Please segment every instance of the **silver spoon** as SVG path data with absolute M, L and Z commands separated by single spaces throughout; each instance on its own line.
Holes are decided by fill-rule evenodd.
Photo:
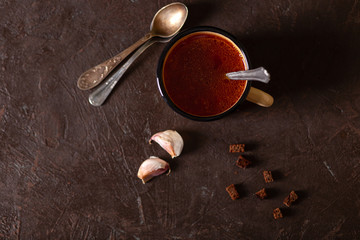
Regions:
M 88 70 L 81 75 L 78 80 L 77 85 L 79 89 L 83 90 L 87 90 L 92 88 L 98 85 L 120 62 L 136 49 L 150 39 L 154 37 L 168 38 L 174 36 L 181 28 L 185 22 L 188 14 L 188 10 L 186 6 L 181 3 L 176 2 L 165 6 L 157 12 L 152 20 L 150 27 L 150 32 L 143 37 L 132 45 L 120 53 L 115 56 L 96 66 Z
M 91 105 L 96 106 L 101 106 L 107 98 L 112 91 L 119 80 L 130 66 L 136 59 L 138 57 L 150 46 L 154 43 L 157 42 L 167 42 L 171 40 L 173 38 L 161 39 L 153 38 L 148 41 L 139 48 L 124 64 L 121 68 L 114 73 L 103 83 L 93 92 L 89 95 L 89 101 Z
M 270 81 L 270 75 L 267 71 L 267 70 L 262 67 L 261 67 L 253 69 L 244 71 L 232 72 L 226 74 L 226 75 L 229 79 L 234 80 L 253 80 L 262 82 L 267 83 Z

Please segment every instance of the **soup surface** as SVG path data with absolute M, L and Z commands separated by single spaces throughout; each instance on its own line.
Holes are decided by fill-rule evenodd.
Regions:
M 238 81 L 228 79 L 225 74 L 229 72 L 245 70 L 245 63 L 240 49 L 228 39 L 219 34 L 208 32 L 197 32 L 186 36 L 180 40 L 171 48 L 166 56 L 162 72 L 165 89 L 167 93 L 175 105 L 183 111 L 189 114 L 202 117 L 214 116 L 222 113 L 234 106 L 243 94 L 248 81 Z

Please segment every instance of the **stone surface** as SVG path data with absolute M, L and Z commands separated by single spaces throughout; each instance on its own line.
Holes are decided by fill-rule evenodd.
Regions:
M 269 1 L 224 0 L 220 1 L 186 0 L 190 15 L 185 27 L 208 25 L 219 27 L 235 35 L 245 46 L 254 67 L 263 66 L 271 73 L 272 79 L 268 85 L 257 83 L 253 85 L 272 94 L 275 99 L 274 106 L 266 109 L 246 102 L 234 112 L 221 120 L 205 123 L 188 120 L 173 112 L 161 98 L 156 85 L 156 64 L 164 45 L 157 44 L 148 49 L 126 73 L 107 102 L 101 107 L 91 107 L 86 99 L 91 91 L 80 91 L 76 86 L 77 79 L 84 71 L 123 50 L 145 34 L 156 10 L 172 1 L 121 0 L 117 1 L 1 0 L 0 8 L 0 239 L 360 239 L 360 195 L 359 191 L 360 167 L 360 2 L 356 0 L 314 1 L 277 0 Z M 183 136 L 185 143 L 183 155 L 173 160 L 156 144 L 147 145 L 152 134 L 167 129 L 175 129 Z M 140 163 L 153 154 L 169 161 L 172 169 L 170 176 L 160 176 L 143 185 L 136 175 Z M 247 145 L 246 154 L 253 163 L 252 167 L 234 175 L 237 156 L 228 152 L 228 145 L 241 142 Z M 267 187 L 271 197 L 265 201 L 254 201 L 254 193 L 264 186 L 262 170 L 271 170 L 277 180 Z M 284 218 L 279 221 L 273 220 L 272 210 L 282 206 L 282 201 L 291 190 L 295 190 L 300 198 L 289 209 L 283 209 Z M 232 183 L 240 185 L 242 196 L 238 201 L 232 201 L 224 189 Z

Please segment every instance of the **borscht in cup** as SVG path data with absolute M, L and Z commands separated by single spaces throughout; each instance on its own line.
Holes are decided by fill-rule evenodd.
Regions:
M 157 70 L 157 80 L 159 89 L 161 94 L 171 108 L 180 114 L 190 119 L 204 121 L 217 119 L 222 117 L 232 111 L 243 101 L 247 99 L 262 106 L 267 106 L 270 104 L 265 102 L 270 95 L 259 90 L 251 87 L 251 81 L 243 80 L 231 80 L 226 77 L 226 73 L 247 70 L 250 68 L 248 59 L 241 44 L 230 34 L 223 30 L 213 27 L 196 27 L 184 31 L 180 33 L 170 41 L 161 54 Z

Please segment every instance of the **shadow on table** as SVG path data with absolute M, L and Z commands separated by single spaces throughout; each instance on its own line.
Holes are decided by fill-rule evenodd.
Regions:
M 250 196 L 250 193 L 248 189 L 246 188 L 244 184 L 238 183 L 239 184 L 235 184 L 235 188 L 239 194 L 240 199 L 243 198 Z
M 272 187 L 268 187 L 267 189 L 266 187 L 266 192 L 268 196 L 267 198 L 270 199 L 279 197 L 281 193 L 281 191 L 279 191 L 279 189 Z
M 282 181 L 285 176 L 284 175 L 281 171 L 274 169 L 276 170 L 272 170 L 272 174 L 274 181 Z
M 282 213 L 284 217 L 290 217 L 295 215 L 295 211 L 297 211 L 293 208 L 286 207 L 282 207 L 280 208 Z
M 189 12 L 188 17 L 184 25 L 183 29 L 186 29 L 195 26 L 197 26 L 212 16 L 216 11 L 218 7 L 219 2 L 211 2 L 207 0 L 203 0 L 195 3 L 191 3 L 187 4 L 188 10 Z
M 253 154 L 243 153 L 241 153 L 241 157 L 242 156 L 246 159 L 250 161 L 252 163 L 246 168 L 255 168 L 259 166 L 260 164 L 261 166 L 261 161 L 259 161 L 256 157 L 255 158 Z M 248 151 L 247 149 L 246 151 Z
M 207 137 L 202 134 L 198 131 L 190 130 L 182 129 L 184 130 L 180 130 L 179 132 L 182 137 L 185 144 L 184 143 L 184 148 L 182 154 L 183 155 L 193 152 L 206 144 Z
M 249 141 L 245 143 L 245 151 L 247 152 L 251 151 L 249 152 L 257 150 L 259 147 L 259 143 L 254 141 Z
M 302 202 L 309 197 L 308 191 L 306 190 L 295 190 L 296 194 L 298 195 L 298 199 L 293 203 L 291 204 L 296 205 L 301 204 L 301 202 Z
M 346 76 L 351 76 L 358 71 L 355 62 L 359 63 L 359 58 L 355 57 L 359 52 L 359 43 L 354 42 L 354 35 L 341 33 L 337 33 L 319 29 L 317 32 L 266 33 L 253 35 L 245 38 L 238 37 L 245 47 L 251 62 L 252 68 L 263 66 L 270 72 L 272 80 L 268 87 L 261 83 L 253 82 L 253 86 L 263 89 L 271 88 L 271 94 L 276 99 L 283 95 L 301 92 L 307 89 L 317 89 L 315 90 L 330 89 L 335 90 L 347 80 Z

